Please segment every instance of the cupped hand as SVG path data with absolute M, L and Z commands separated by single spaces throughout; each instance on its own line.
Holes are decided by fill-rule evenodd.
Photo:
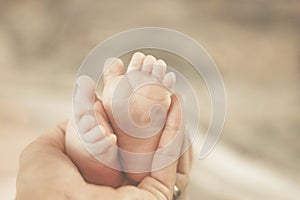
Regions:
M 149 200 L 157 199 L 172 200 L 173 188 L 175 182 L 182 192 L 184 191 L 188 181 L 188 175 L 191 163 L 191 149 L 187 151 L 176 161 L 164 168 L 156 171 L 151 172 L 151 175 L 143 179 L 138 186 L 127 185 L 114 189 L 110 187 L 90 184 L 85 181 L 76 167 L 65 153 L 65 138 L 66 122 L 49 132 L 41 136 L 29 145 L 22 153 L 20 160 L 20 165 L 17 180 L 17 189 L 16 200 L 53 199 L 88 199 L 125 200 L 129 199 L 132 200 L 136 199 Z M 173 123 L 175 115 L 171 115 L 168 128 L 161 139 L 159 146 L 162 147 L 168 143 L 168 139 L 176 134 L 177 129 Z M 174 103 L 173 110 L 178 108 L 178 104 Z

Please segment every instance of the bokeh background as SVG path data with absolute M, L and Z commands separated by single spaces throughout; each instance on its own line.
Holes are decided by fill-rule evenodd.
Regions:
M 92 48 L 109 36 L 131 28 L 150 26 L 158 26 L 174 29 L 189 35 L 204 46 L 217 64 L 224 78 L 228 100 L 227 107 L 227 116 L 222 137 L 213 152 L 204 160 L 195 160 L 188 193 L 188 199 L 228 199 L 285 200 L 300 199 L 300 0 L 226 0 L 195 1 L 189 0 L 137 1 L 133 0 L 125 1 L 54 1 L 46 0 L 32 1 L 2 0 L 0 4 L 0 199 L 13 199 L 15 191 L 15 180 L 18 168 L 18 157 L 23 148 L 35 138 L 61 121 L 69 117 L 71 113 L 72 86 L 76 72 L 82 61 Z M 203 116 L 209 116 L 209 109 L 204 109 Z M 208 122 L 204 121 L 204 130 Z

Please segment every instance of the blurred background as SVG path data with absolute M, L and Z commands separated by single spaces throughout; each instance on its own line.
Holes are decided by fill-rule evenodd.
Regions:
M 15 180 L 18 168 L 18 157 L 23 148 L 41 134 L 70 116 L 73 81 L 77 70 L 85 57 L 93 47 L 108 37 L 127 29 L 148 26 L 157 26 L 175 29 L 192 37 L 204 46 L 217 64 L 224 79 L 227 95 L 227 117 L 222 136 L 213 152 L 204 160 L 195 159 L 188 192 L 188 199 L 204 199 L 208 200 L 223 199 L 233 200 L 238 199 L 275 200 L 300 199 L 300 44 L 300 0 L 225 0 L 195 1 L 190 0 L 136 1 L 132 0 L 126 1 L 52 1 L 48 0 L 32 1 L 2 0 L 0 6 L 0 199 L 13 199 L 15 191 Z M 209 109 L 204 109 L 202 116 L 209 116 Z M 207 127 L 208 120 L 204 120 L 203 127 Z M 194 152 L 198 153 L 197 142 Z

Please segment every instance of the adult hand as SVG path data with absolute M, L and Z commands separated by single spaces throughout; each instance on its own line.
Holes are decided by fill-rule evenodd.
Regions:
M 86 183 L 76 167 L 65 153 L 65 137 L 66 123 L 63 123 L 51 131 L 41 136 L 28 146 L 23 152 L 20 158 L 20 166 L 17 179 L 17 189 L 16 200 L 28 199 L 32 200 L 37 199 L 89 199 L 124 200 L 131 199 L 129 200 L 139 199 L 148 200 L 158 199 L 171 200 L 175 182 L 183 192 L 188 182 L 188 172 L 190 168 L 191 156 L 191 151 L 186 151 L 179 160 L 164 168 L 153 172 L 147 177 L 137 186 L 126 185 L 117 189 Z M 169 119 L 169 127 L 167 132 L 161 139 L 159 146 L 165 146 L 172 135 L 176 133 L 175 121 L 176 115 L 172 115 Z M 173 104 L 173 110 L 178 108 L 178 104 Z

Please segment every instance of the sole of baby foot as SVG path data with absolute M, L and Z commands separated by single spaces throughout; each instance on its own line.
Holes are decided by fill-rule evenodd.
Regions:
M 119 59 L 115 59 L 115 62 L 110 62 L 109 66 L 105 66 L 104 77 L 103 104 L 115 134 L 118 138 L 118 143 L 120 150 L 121 164 L 129 179 L 137 183 L 150 174 L 152 158 L 152 155 L 146 157 L 140 156 L 139 158 L 133 159 L 129 154 L 123 152 L 139 153 L 139 154 L 155 152 L 161 135 L 161 131 L 150 137 L 146 137 L 140 132 L 140 137 L 132 135 L 117 123 L 116 118 L 122 116 L 124 120 L 124 114 L 128 113 L 127 117 L 131 119 L 139 126 L 147 126 L 153 120 L 163 118 L 160 116 L 149 116 L 149 112 L 153 105 L 160 105 L 165 111 L 167 114 L 170 104 L 170 91 L 173 87 L 175 83 L 175 77 L 174 73 L 166 73 L 167 66 L 163 60 L 156 60 L 156 58 L 150 55 L 146 56 L 139 52 L 134 54 L 130 62 L 126 73 L 124 75 L 124 68 L 123 64 Z M 117 110 L 118 116 L 113 112 L 112 101 L 123 104 L 117 107 L 122 108 L 125 110 Z M 116 92 L 121 94 L 122 100 L 121 102 L 113 97 Z M 140 87 L 138 90 L 134 90 L 135 86 L 147 83 L 148 85 L 144 87 Z M 121 79 L 126 79 L 124 84 L 118 84 Z M 127 97 L 129 101 L 124 101 Z M 136 92 L 135 95 L 131 93 Z

